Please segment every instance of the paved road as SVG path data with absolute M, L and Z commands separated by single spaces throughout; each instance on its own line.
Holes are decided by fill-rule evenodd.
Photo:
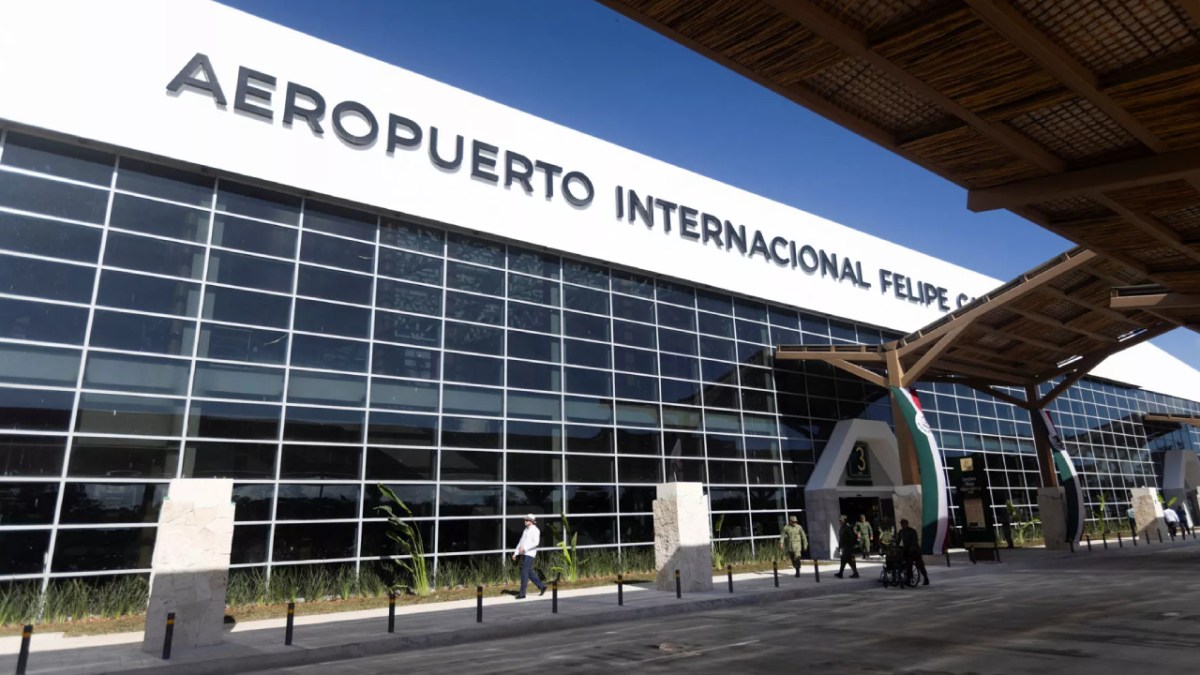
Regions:
M 572 672 L 702 673 L 815 672 L 835 674 L 898 672 L 963 674 L 974 673 L 1108 673 L 1179 672 L 1200 662 L 1200 544 L 1187 543 L 1070 557 L 1047 554 L 1015 556 L 1002 565 L 985 564 L 941 578 L 933 567 L 934 584 L 926 588 L 884 590 L 871 582 L 828 579 L 822 584 L 846 584 L 846 591 L 791 601 L 577 630 L 287 669 L 291 675 L 326 673 L 368 674 L 407 671 L 437 674 Z

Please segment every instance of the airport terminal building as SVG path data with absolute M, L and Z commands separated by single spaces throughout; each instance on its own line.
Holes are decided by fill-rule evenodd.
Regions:
M 879 344 L 920 328 L 1000 284 L 990 278 L 717 182 L 217 4 L 188 2 L 78 3 L 67 16 L 49 2 L 12 7 L 1 29 L 0 119 L 0 551 L 0 581 L 147 572 L 167 483 L 174 478 L 233 478 L 237 510 L 232 562 L 238 567 L 372 563 L 388 553 L 376 484 L 388 484 L 413 508 L 435 560 L 498 555 L 515 544 L 525 512 L 568 516 L 582 547 L 652 547 L 655 485 L 672 479 L 704 482 L 723 537 L 771 545 L 788 513 L 805 513 L 805 485 L 835 425 L 856 418 L 891 422 L 888 392 L 821 363 L 774 363 L 776 345 Z M 1051 411 L 1079 471 L 1089 513 L 1104 504 L 1116 518 L 1133 487 L 1159 485 L 1166 450 L 1200 451 L 1200 429 L 1142 424 L 1145 412 L 1200 416 L 1200 374 L 1151 345 L 1115 355 L 1054 402 Z M 1027 412 L 963 386 L 921 384 L 919 397 L 944 457 L 983 453 L 994 502 L 1036 511 L 1039 465 Z

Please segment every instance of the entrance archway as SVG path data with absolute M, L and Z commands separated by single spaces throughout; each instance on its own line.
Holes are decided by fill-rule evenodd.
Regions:
M 1184 516 L 1188 527 L 1194 526 L 1196 517 L 1200 517 L 1200 458 L 1195 451 L 1188 449 L 1173 449 L 1164 453 L 1162 484 L 1162 492 L 1165 500 L 1169 501 L 1173 498 L 1184 505 Z

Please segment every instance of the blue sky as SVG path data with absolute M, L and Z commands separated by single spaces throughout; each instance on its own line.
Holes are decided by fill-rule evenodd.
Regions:
M 1071 247 L 1070 242 L 1006 212 L 975 214 L 967 211 L 965 191 L 744 78 L 590 0 L 358 0 L 336 3 L 325 0 L 224 0 L 226 4 L 370 56 L 684 168 L 1006 281 Z M 1178 329 L 1154 342 L 1200 370 L 1200 334 Z

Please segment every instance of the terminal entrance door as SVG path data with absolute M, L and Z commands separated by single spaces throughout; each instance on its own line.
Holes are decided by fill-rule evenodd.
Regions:
M 877 552 L 879 532 L 889 528 L 896 529 L 893 502 L 891 498 L 887 498 L 856 496 L 857 497 L 839 497 L 839 505 L 841 514 L 846 515 L 851 524 L 857 523 L 860 515 L 866 515 L 867 521 L 871 526 L 876 540 L 872 544 L 872 550 Z

